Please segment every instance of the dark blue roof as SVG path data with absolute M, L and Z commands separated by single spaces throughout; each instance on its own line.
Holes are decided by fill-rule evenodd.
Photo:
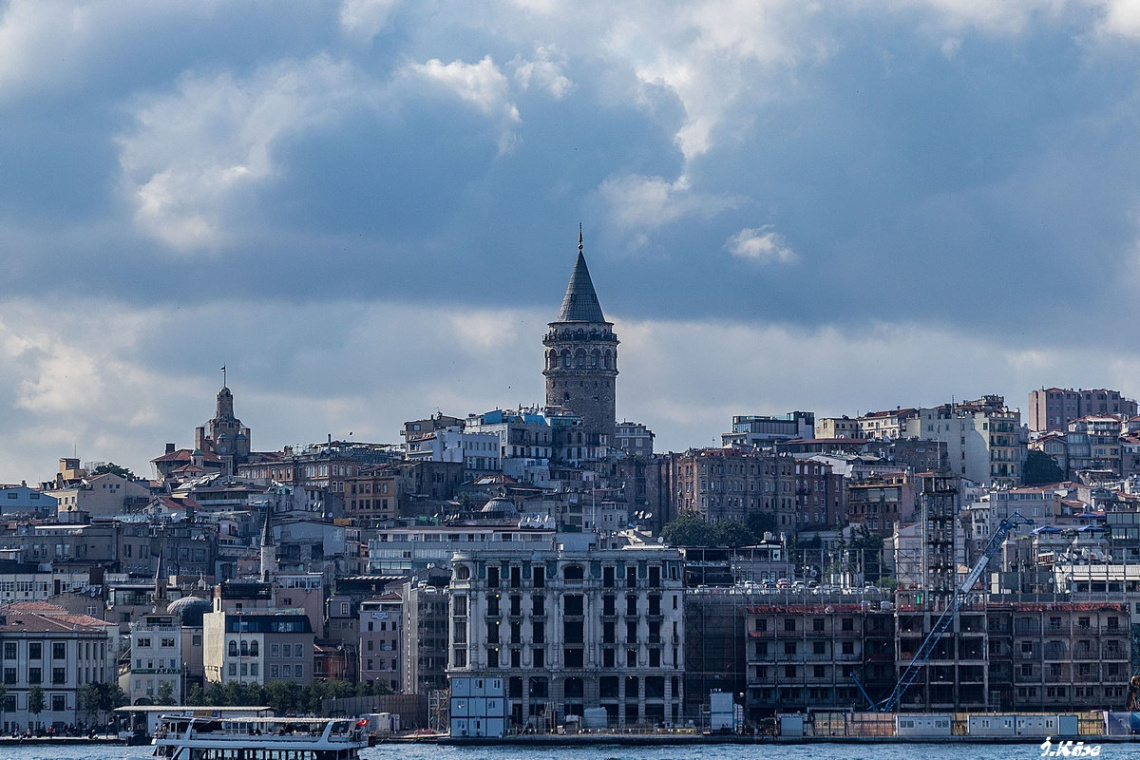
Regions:
M 557 322 L 575 322 L 604 323 L 605 321 L 583 254 L 580 249 L 576 263 L 561 306 Z

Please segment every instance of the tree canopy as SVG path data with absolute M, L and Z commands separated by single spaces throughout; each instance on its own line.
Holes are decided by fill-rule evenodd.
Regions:
M 138 479 L 136 475 L 129 469 L 111 462 L 97 466 L 92 472 L 92 476 L 96 476 L 106 474 L 112 474 L 117 475 L 129 481 L 133 481 Z
M 682 547 L 735 547 L 756 543 L 757 537 L 749 527 L 737 521 L 729 520 L 721 520 L 710 524 L 695 514 L 685 514 L 666 524 L 661 533 L 661 537 L 666 544 Z
M 1043 485 L 1063 482 L 1065 474 L 1057 464 L 1054 458 L 1042 451 L 1029 450 L 1023 469 L 1023 485 Z

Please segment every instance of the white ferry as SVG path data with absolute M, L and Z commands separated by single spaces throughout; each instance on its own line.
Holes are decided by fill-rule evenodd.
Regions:
M 360 749 L 369 745 L 356 720 L 346 718 L 227 718 L 179 716 L 166 716 L 160 722 L 152 742 L 154 749 L 150 760 L 357 760 Z

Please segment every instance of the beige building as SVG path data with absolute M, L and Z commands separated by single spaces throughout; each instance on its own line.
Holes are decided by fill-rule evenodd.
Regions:
M 48 495 L 57 499 L 61 520 L 67 520 L 65 513 L 85 512 L 94 517 L 108 517 L 140 510 L 149 503 L 150 491 L 145 485 L 125 479 L 118 475 L 109 473 L 96 476 L 85 476 L 77 481 L 70 481 L 61 488 L 47 491 Z
M 265 684 L 273 681 L 291 681 L 303 687 L 312 681 L 315 637 L 308 617 L 300 609 L 256 609 L 237 611 L 220 610 L 216 603 L 214 612 L 203 615 L 204 659 L 205 681 L 227 683 L 232 682 Z
M 861 436 L 858 421 L 845 416 L 839 417 L 817 419 L 814 437 L 822 439 L 857 438 Z

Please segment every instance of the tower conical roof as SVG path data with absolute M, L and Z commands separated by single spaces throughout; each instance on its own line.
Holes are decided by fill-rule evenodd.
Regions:
M 582 236 L 580 231 L 577 261 L 562 303 L 558 319 L 559 322 L 579 322 L 604 323 L 605 321 L 582 251 Z

